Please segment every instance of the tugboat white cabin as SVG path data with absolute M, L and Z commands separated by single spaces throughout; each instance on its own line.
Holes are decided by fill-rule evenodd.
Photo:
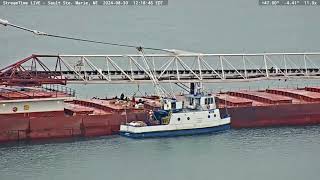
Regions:
M 230 128 L 230 117 L 225 117 L 221 118 L 220 114 L 219 109 L 216 108 L 213 96 L 205 95 L 196 91 L 198 93 L 186 95 L 186 102 L 181 101 L 171 98 L 166 98 L 162 99 L 162 109 L 160 110 L 154 111 L 151 115 L 152 120 L 157 122 L 157 125 L 147 125 L 141 122 L 140 123 L 134 122 L 128 123 L 120 126 L 120 134 L 129 137 L 137 138 L 156 137 L 178 136 L 182 135 L 186 135 L 201 134 L 221 131 L 226 130 Z

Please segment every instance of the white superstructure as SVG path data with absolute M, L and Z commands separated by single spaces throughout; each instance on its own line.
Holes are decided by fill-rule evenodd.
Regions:
M 224 130 L 230 128 L 230 117 L 225 117 L 221 118 L 220 114 L 219 109 L 216 109 L 214 99 L 212 96 L 200 94 L 197 91 L 196 95 L 186 95 L 186 102 L 177 101 L 174 99 L 163 99 L 162 101 L 163 105 L 161 110 L 156 111 L 151 115 L 152 119 L 156 121 L 159 125 L 147 125 L 143 123 L 134 122 L 121 125 L 120 129 L 120 133 L 125 136 L 134 137 L 154 137 L 171 136 L 182 135 L 199 134 L 218 131 Z
M 212 111 L 204 111 L 186 112 L 172 113 L 169 124 L 165 125 L 144 126 L 144 127 L 135 126 L 131 126 L 131 124 L 130 123 L 126 125 L 121 125 L 120 130 L 121 132 L 136 133 L 160 132 L 163 131 L 186 130 L 190 129 L 207 128 L 224 125 L 230 124 L 230 117 L 222 118 L 220 118 L 220 114 L 218 109 L 216 109 Z

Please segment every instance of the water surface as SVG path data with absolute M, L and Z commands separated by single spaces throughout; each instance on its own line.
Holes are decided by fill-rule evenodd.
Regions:
M 319 126 L 310 127 L 288 127 L 278 128 L 233 130 L 223 133 L 208 135 L 155 139 L 135 140 L 117 136 L 61 143 L 48 143 L 42 142 L 5 146 L 0 146 L 0 179 L 10 180 L 21 179 L 29 180 L 40 179 L 66 180 L 71 179 L 85 180 L 90 179 L 139 179 L 143 180 L 152 179 L 175 179 L 179 180 L 194 179 L 259 179 L 263 180 L 276 179 L 289 179 L 293 180 L 308 179 L 318 179 L 320 170 L 318 164 L 320 158 L 317 154 L 320 148 Z

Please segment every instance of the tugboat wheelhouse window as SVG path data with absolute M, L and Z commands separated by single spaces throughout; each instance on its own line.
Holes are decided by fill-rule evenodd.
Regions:
M 176 109 L 176 103 L 174 102 L 171 103 L 171 108 L 174 109 Z
M 205 102 L 206 105 L 213 104 L 213 98 L 207 98 L 206 97 Z
M 192 98 L 190 98 L 189 105 L 193 105 L 194 101 L 194 99 Z

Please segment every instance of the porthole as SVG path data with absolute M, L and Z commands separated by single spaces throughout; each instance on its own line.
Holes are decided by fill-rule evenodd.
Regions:
M 208 118 L 210 118 L 210 115 L 208 115 Z
M 216 114 L 214 114 L 214 117 L 216 117 Z
M 190 117 L 187 117 L 187 120 L 190 120 Z
M 180 121 L 180 118 L 177 118 L 178 121 Z

